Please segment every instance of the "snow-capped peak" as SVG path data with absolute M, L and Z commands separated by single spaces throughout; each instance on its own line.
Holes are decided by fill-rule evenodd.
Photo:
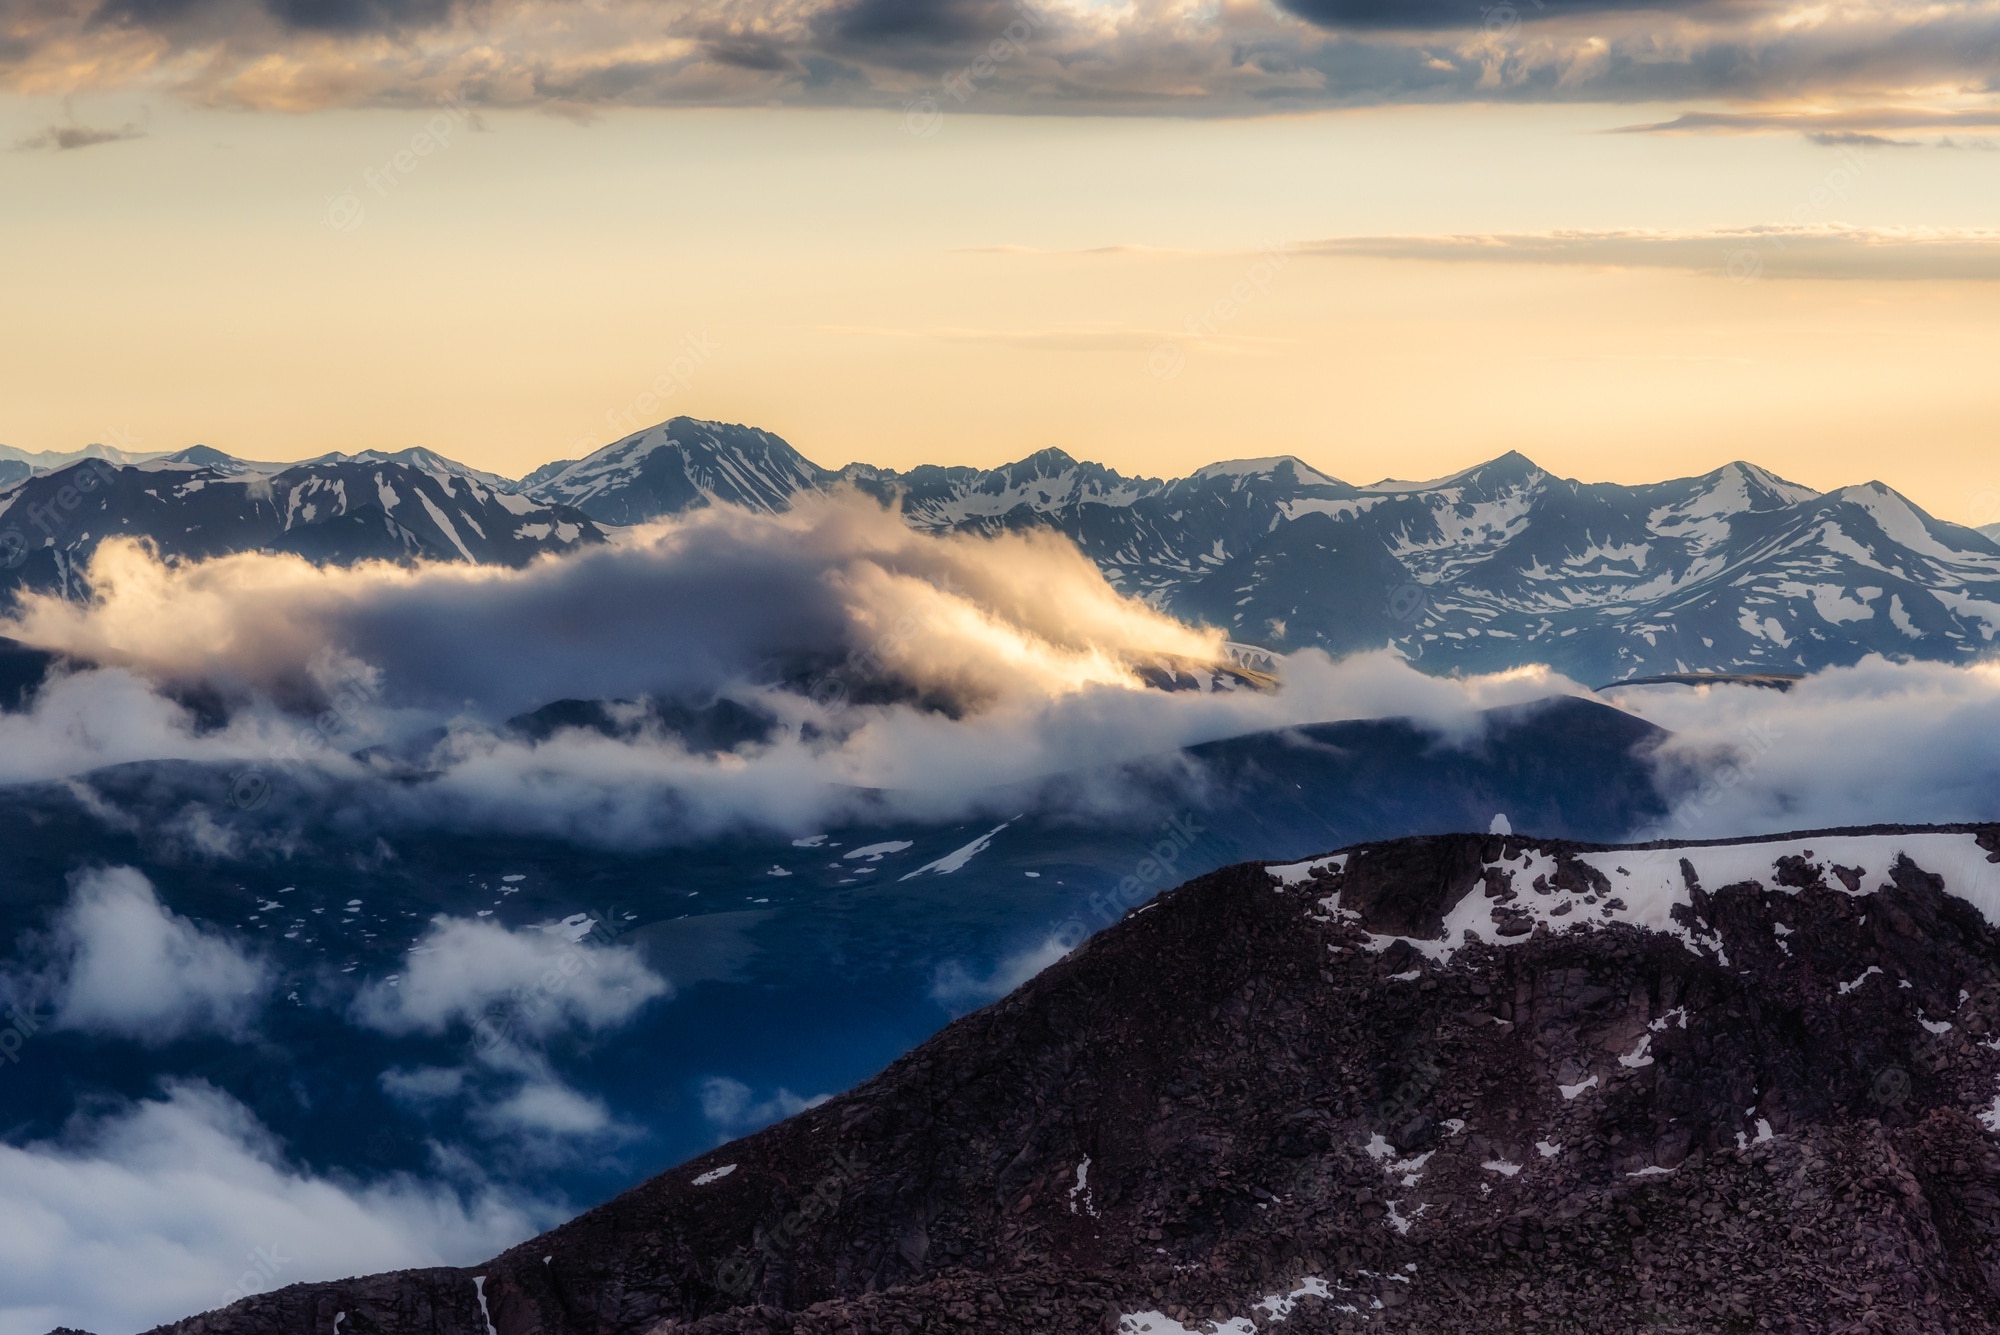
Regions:
M 1190 479 L 1269 477 L 1288 471 L 1292 481 L 1300 485 L 1345 486 L 1340 480 L 1319 472 L 1294 456 L 1279 456 L 1222 461 L 1198 468 L 1190 475 Z

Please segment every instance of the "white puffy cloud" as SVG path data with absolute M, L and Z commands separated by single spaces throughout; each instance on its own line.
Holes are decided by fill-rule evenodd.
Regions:
M 198 1032 L 245 1038 L 273 983 L 269 967 L 226 938 L 171 912 L 160 903 L 148 878 L 132 868 L 120 867 L 79 872 L 50 932 L 30 945 L 32 962 L 10 974 L 6 982 L 17 1003 L 33 1011 L 52 1006 L 51 1027 L 159 1043 Z
M 475 1117 L 493 1130 L 565 1137 L 596 1137 L 615 1129 L 609 1111 L 601 1100 L 581 1093 L 560 1082 L 545 1080 L 525 1083 L 511 1093 L 476 1110 Z
M 286 1161 L 282 1148 L 244 1106 L 204 1083 L 183 1083 L 105 1117 L 80 1123 L 62 1140 L 0 1147 L 0 1335 L 40 1335 L 56 1326 L 114 1332 L 140 1330 L 223 1305 L 249 1292 L 400 1267 L 475 1263 L 557 1222 L 556 1209 L 487 1191 L 468 1198 L 447 1186 L 400 1176 L 369 1184 L 320 1178 Z
M 1066 956 L 1079 942 L 1053 934 L 1034 946 L 1003 958 L 984 976 L 976 974 L 959 960 L 947 961 L 936 970 L 931 991 L 932 998 L 956 1014 L 976 1008 L 1008 994 Z
M 966 704 L 1024 691 L 1052 693 L 1102 684 L 1134 685 L 1136 667 L 1170 656 L 1208 660 L 1220 652 L 1221 633 L 1193 629 L 1115 591 L 1072 543 L 1046 531 L 983 537 L 923 535 L 874 502 L 851 496 L 808 499 L 781 516 L 715 506 L 640 527 L 618 540 L 517 569 L 449 564 L 316 567 L 299 557 L 246 553 L 169 567 L 129 539 L 108 539 L 91 558 L 89 603 L 24 592 L 6 634 L 92 663 L 129 667 L 159 678 L 299 694 L 342 677 L 360 676 L 388 702 L 475 712 L 494 720 L 562 698 L 715 691 L 776 662 L 836 662 L 866 655 L 866 675 Z
M 742 1136 L 826 1102 L 831 1095 L 801 1097 L 781 1087 L 768 1098 L 760 1100 L 750 1085 L 731 1077 L 715 1076 L 704 1080 L 699 1088 L 703 1115 L 718 1132 L 718 1143 Z
M 1704 838 L 1883 823 L 1915 824 L 2000 820 L 2000 662 L 1966 668 L 1930 663 L 1893 663 L 1872 655 L 1853 667 L 1821 671 L 1784 692 L 1747 687 L 1633 688 L 1612 693 L 1613 700 L 1674 734 L 1653 758 L 1674 801 L 1666 821 L 1641 832 L 1649 837 Z
M 636 950 L 626 946 L 595 944 L 564 925 L 511 929 L 490 921 L 440 916 L 408 955 L 401 975 L 369 981 L 358 994 L 352 1011 L 356 1022 L 389 1034 L 439 1033 L 456 1024 L 476 1025 L 484 1046 L 496 1047 L 520 1038 L 540 1038 L 568 1026 L 599 1030 L 623 1023 L 650 1000 L 672 994 L 669 983 L 646 966 Z

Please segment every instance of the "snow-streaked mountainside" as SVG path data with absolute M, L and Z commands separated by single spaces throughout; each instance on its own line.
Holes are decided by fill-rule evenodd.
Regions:
M 1797 672 L 1856 661 L 1867 653 L 1961 662 L 1987 653 L 2000 626 L 2000 544 L 1987 534 L 1935 520 L 1879 482 L 1823 494 L 1739 462 L 1702 476 L 1636 487 L 1558 479 L 1516 452 L 1440 480 L 1351 485 L 1287 456 L 1213 464 L 1179 480 L 1132 478 L 1050 448 L 998 469 L 926 466 L 901 473 L 858 464 L 827 471 L 767 432 L 676 418 L 524 486 L 540 499 L 573 503 L 604 522 L 631 523 L 715 500 L 778 509 L 800 492 L 847 484 L 898 506 L 911 525 L 936 533 L 1053 527 L 1074 539 L 1116 585 L 1184 617 L 1225 628 L 1233 640 L 1287 651 L 1312 645 L 1339 652 L 1390 644 L 1421 667 L 1484 672 L 1538 660 L 1590 681 L 1722 667 Z
M 603 531 L 719 502 L 779 512 L 801 494 L 849 486 L 896 506 L 910 525 L 936 534 L 1052 528 L 1071 537 L 1117 587 L 1185 618 L 1222 627 L 1234 641 L 1286 651 L 1315 645 L 1336 653 L 1388 645 L 1428 671 L 1487 671 L 1541 661 L 1588 682 L 1687 670 L 1811 671 L 1871 654 L 1966 662 L 1990 652 L 2000 625 L 2000 540 L 1993 534 L 1935 520 L 1878 481 L 1821 494 L 1743 462 L 1692 478 L 1635 486 L 1558 479 L 1516 452 L 1434 481 L 1349 485 L 1288 456 L 1215 463 L 1177 480 L 1131 477 L 1049 448 L 1005 467 L 821 468 L 776 435 L 749 427 L 676 418 L 510 483 L 422 451 L 336 456 L 292 466 L 246 464 L 205 448 L 117 467 L 119 501 L 98 521 L 47 535 L 22 520 L 21 498 L 88 463 L 73 461 L 0 489 L 0 541 L 34 549 L 10 578 L 56 580 L 95 543 L 80 531 L 144 533 L 173 555 L 273 546 L 335 561 L 373 556 L 512 561 L 603 536 Z M 187 476 L 163 492 L 154 476 L 164 470 Z
M 153 1335 L 249 1335 L 320 1328 L 336 1312 L 353 1335 L 776 1335 L 972 1331 L 985 1335 L 1299 1335 L 1376 1330 L 1472 1335 L 1496 1331 L 1851 1332 L 1920 1335 L 1991 1330 L 2000 1287 L 2000 1043 L 2000 826 L 1840 829 L 1717 843 L 1594 845 L 1522 836 L 1460 834 L 1363 844 L 1298 863 L 1236 865 L 1186 881 L 847 1092 L 695 1158 L 483 1263 L 292 1286 L 158 1329 Z
M 101 541 L 117 534 L 149 539 L 166 556 L 200 557 L 254 550 L 296 553 L 317 562 L 343 564 L 370 559 L 426 559 L 520 566 L 538 554 L 603 541 L 603 529 L 579 511 L 519 494 L 505 481 L 420 450 L 386 454 L 333 455 L 293 465 L 250 463 L 200 445 L 171 455 L 124 464 L 96 457 L 70 461 L 0 488 L 0 588 L 21 586 L 81 592 L 80 572 Z
M 677 418 L 616 441 L 579 461 L 538 469 L 521 484 L 528 493 L 551 503 L 574 506 L 600 522 L 626 526 L 708 503 L 727 503 L 767 512 L 788 508 L 795 493 L 824 486 L 828 475 L 775 435 L 751 428 Z

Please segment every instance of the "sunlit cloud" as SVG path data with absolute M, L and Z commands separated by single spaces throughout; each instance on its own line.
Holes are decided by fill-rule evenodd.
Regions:
M 1744 280 L 1758 278 L 1908 281 L 1992 281 L 2000 278 L 2000 231 L 1988 229 L 1924 228 L 1866 228 L 1835 224 L 1775 225 L 1696 232 L 1649 230 L 1561 230 L 1538 233 L 1334 238 L 1298 247 L 1299 254 L 1466 263 L 1557 265 L 1614 268 L 1659 268 Z
M 445 0 L 275 0 L 108 7 L 61 0 L 8 16 L 0 45 L 0 80 L 18 89 L 46 92 L 135 87 L 168 91 L 200 103 L 297 111 L 336 105 L 424 105 L 447 93 L 484 106 L 536 106 L 573 115 L 608 106 L 842 105 L 924 109 L 913 130 L 955 111 L 1252 114 L 1298 108 L 1464 100 L 1892 101 L 1901 97 L 1985 99 L 2000 9 L 1988 1 L 1917 7 L 1878 2 L 1831 7 L 1776 3 L 1625 4 L 1602 0 L 1387 4 L 1372 0 L 1292 0 L 1285 5 L 1144 0 L 1122 6 L 997 0 L 767 0 L 755 6 L 700 0 L 661 5 L 618 0 L 585 8 L 534 0 L 461 5 Z

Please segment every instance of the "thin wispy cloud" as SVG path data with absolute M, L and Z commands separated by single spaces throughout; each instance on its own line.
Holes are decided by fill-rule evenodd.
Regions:
M 114 129 L 102 129 L 76 124 L 51 126 L 36 134 L 17 141 L 16 148 L 20 151 L 70 151 L 145 137 L 147 132 L 136 124 L 129 123 Z
M 1782 109 L 1722 112 L 1688 112 L 1664 121 L 1640 123 L 1616 127 L 1612 133 L 1665 135 L 1794 132 L 1830 137 L 1845 134 L 1870 134 L 1927 129 L 1974 130 L 2000 128 L 2000 108 L 1947 109 L 1912 107 L 1865 106 L 1840 110 L 1810 110 Z
M 1605 268 L 1662 269 L 1733 278 L 1906 281 L 2000 281 L 2000 231 L 1984 229 L 1917 228 L 1869 228 L 1829 225 L 1775 225 L 1697 232 L 1650 230 L 1557 230 L 1535 233 L 1330 238 L 1297 247 L 1296 254 L 1459 263 L 1556 265 Z

